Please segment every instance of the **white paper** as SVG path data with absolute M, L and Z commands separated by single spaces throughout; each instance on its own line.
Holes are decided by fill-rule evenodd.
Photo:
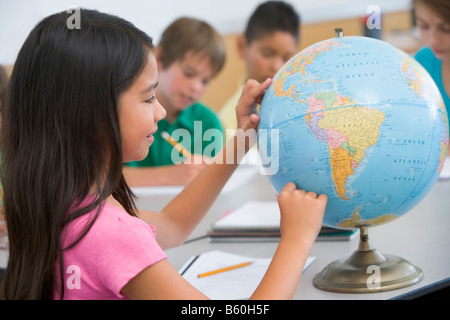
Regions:
M 445 160 L 445 162 L 439 177 L 439 179 L 450 179 L 450 156 L 447 156 Z
M 213 300 L 229 300 L 248 299 L 253 293 L 262 279 L 271 261 L 271 258 L 255 258 L 238 255 L 216 250 L 201 254 L 192 264 L 193 256 L 179 271 L 185 279 L 200 291 Z M 254 261 L 250 265 L 201 278 L 198 277 L 199 274 L 245 262 Z M 308 257 L 304 270 L 315 260 L 315 257 Z
M 277 201 L 250 201 L 217 221 L 212 227 L 216 229 L 226 229 L 253 228 L 257 229 L 272 228 L 280 228 L 280 209 Z

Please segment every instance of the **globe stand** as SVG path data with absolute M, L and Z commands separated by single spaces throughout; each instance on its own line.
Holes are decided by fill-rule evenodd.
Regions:
M 327 266 L 318 274 L 314 277 L 313 282 L 314 286 L 322 290 L 343 293 L 368 293 L 392 290 L 402 288 L 417 283 L 423 279 L 423 274 L 421 270 L 400 257 L 389 255 L 383 255 L 378 250 L 373 249 L 369 241 L 367 226 L 361 226 L 359 248 L 347 259 L 342 259 L 334 261 Z

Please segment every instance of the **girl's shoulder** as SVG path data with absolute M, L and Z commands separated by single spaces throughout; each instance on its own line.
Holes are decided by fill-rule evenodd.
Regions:
M 131 215 L 121 208 L 107 202 L 105 202 L 102 207 L 97 219 L 93 227 L 105 236 L 108 234 L 112 237 L 118 238 L 129 237 L 129 236 L 134 237 L 139 233 L 148 234 L 154 237 L 154 227 L 149 225 L 139 218 Z
M 440 78 L 441 70 L 441 62 L 442 61 L 437 58 L 429 47 L 423 47 L 423 48 L 419 50 L 416 54 L 414 58 L 427 70 L 434 79 Z
M 436 58 L 432 51 L 429 47 L 425 46 L 426 47 L 422 47 L 415 55 L 414 58 L 420 63 L 425 66 L 429 66 L 435 64 L 440 61 L 440 60 Z
M 78 266 L 81 290 L 66 290 L 66 298 L 71 299 L 79 298 L 86 299 L 109 299 L 124 298 L 120 291 L 127 282 L 149 266 L 167 257 L 156 241 L 154 229 L 137 217 L 131 216 L 124 210 L 105 201 L 98 212 L 98 208 L 72 222 L 69 226 L 73 227 L 72 231 L 79 231 L 96 216 L 90 229 L 74 247 L 64 251 L 64 262 L 66 266 Z M 65 274 L 66 279 L 71 274 Z
M 128 241 L 138 236 L 147 238 L 150 237 L 154 238 L 154 227 L 150 226 L 140 219 L 136 217 L 129 215 L 125 210 L 105 201 L 100 208 L 100 212 L 98 207 L 73 221 L 67 226 L 63 232 L 63 238 L 65 246 L 69 245 L 81 236 L 89 226 L 88 232 L 81 238 L 81 243 L 96 243 L 100 240 L 103 242 L 115 242 Z
M 427 46 L 423 46 L 425 47 L 422 47 L 416 52 L 415 57 L 421 57 L 434 56 L 432 50 Z

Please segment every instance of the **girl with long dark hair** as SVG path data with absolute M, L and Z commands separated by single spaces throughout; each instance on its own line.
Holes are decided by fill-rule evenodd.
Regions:
M 217 161 L 205 168 L 198 177 L 159 213 L 136 209 L 132 194 L 123 177 L 122 163 L 142 159 L 147 155 L 159 122 L 166 114 L 155 95 L 158 76 L 152 41 L 147 35 L 123 19 L 91 10 L 81 9 L 81 28 L 67 28 L 68 13 L 64 12 L 45 17 L 31 32 L 20 51 L 13 70 L 6 104 L 2 106 L 1 147 L 1 177 L 4 190 L 4 209 L 10 245 L 8 265 L 1 288 L 1 296 L 6 299 L 181 299 L 207 298 L 179 275 L 167 260 L 163 249 L 181 244 L 206 213 L 239 163 L 237 148 L 248 150 L 250 144 L 234 137 L 216 157 L 222 160 L 232 153 L 237 161 Z M 290 182 L 279 196 L 282 234 L 278 249 L 264 278 L 252 298 L 289 298 L 293 296 L 309 251 L 320 229 L 327 197 L 298 190 Z M 237 106 L 238 127 L 244 131 L 257 128 L 259 117 L 250 113 L 253 103 L 258 103 L 271 81 L 262 82 L 249 81 Z

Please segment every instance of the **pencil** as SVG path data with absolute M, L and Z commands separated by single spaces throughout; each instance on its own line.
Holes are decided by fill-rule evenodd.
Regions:
M 168 134 L 168 133 L 164 131 L 164 132 L 161 133 L 161 136 L 168 142 L 178 151 L 185 157 L 188 158 L 192 157 L 192 154 L 185 148 Z
M 199 278 L 205 277 L 216 274 L 232 270 L 250 265 L 253 262 L 251 261 L 247 262 L 245 262 L 238 264 L 222 268 L 207 272 L 199 274 L 198 277 Z

